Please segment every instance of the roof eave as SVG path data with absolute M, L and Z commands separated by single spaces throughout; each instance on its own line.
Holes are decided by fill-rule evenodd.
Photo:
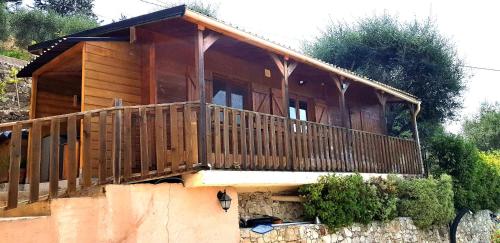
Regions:
M 352 80 L 368 85 L 385 92 L 412 103 L 419 105 L 421 101 L 415 98 L 387 87 L 383 85 L 367 79 L 363 78 L 339 68 L 305 55 L 271 42 L 267 40 L 257 37 L 246 32 L 220 22 L 214 19 L 191 10 L 187 9 L 183 17 L 186 20 L 195 24 L 200 24 L 207 28 L 239 40 L 262 48 L 274 53 L 288 57 L 296 61 L 311 65 L 322 69 L 345 77 Z

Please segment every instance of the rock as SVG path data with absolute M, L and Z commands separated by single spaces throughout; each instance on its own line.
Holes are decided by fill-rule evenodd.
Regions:
M 345 228 L 344 229 L 344 235 L 348 238 L 352 237 L 352 233 L 349 229 Z

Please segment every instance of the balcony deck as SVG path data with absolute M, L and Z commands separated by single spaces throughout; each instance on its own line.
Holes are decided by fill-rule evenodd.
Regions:
M 10 163 L 7 202 L 6 208 L 15 208 L 20 200 L 26 199 L 31 203 L 46 197 L 52 198 L 75 195 L 78 190 L 100 184 L 136 182 L 185 174 L 208 168 L 224 170 L 249 171 L 351 172 L 384 174 L 391 173 L 417 175 L 422 173 L 422 163 L 417 143 L 413 140 L 404 139 L 333 126 L 208 104 L 206 123 L 201 130 L 198 121 L 201 104 L 194 102 L 136 106 L 121 106 L 29 120 L 14 123 L 0 124 L 0 131 L 12 130 L 7 158 Z M 21 157 L 27 157 L 29 193 L 19 191 Z M 28 129 L 29 133 L 27 155 L 22 155 L 22 129 Z M 207 161 L 200 161 L 198 147 L 206 146 Z M 200 135 L 206 137 L 206 145 L 200 143 Z M 49 186 L 41 191 L 41 184 Z M 60 189 L 63 183 L 65 188 L 64 194 Z M 43 170 L 49 177 L 43 179 Z M 67 145 L 61 147 L 63 138 Z

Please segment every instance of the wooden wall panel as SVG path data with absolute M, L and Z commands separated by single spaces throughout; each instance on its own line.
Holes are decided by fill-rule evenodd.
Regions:
M 83 68 L 84 66 L 83 95 L 83 105 L 82 110 L 89 110 L 112 106 L 114 98 L 119 98 L 123 100 L 124 105 L 133 105 L 141 103 L 141 67 L 140 50 L 138 45 L 133 45 L 126 42 L 86 42 L 84 47 Z
M 123 99 L 123 105 L 141 105 L 142 83 L 141 85 L 142 73 L 141 56 L 142 54 L 140 45 L 131 44 L 127 42 L 86 42 L 83 50 L 83 72 L 82 111 L 97 109 L 112 106 L 115 98 Z M 106 139 L 106 169 L 107 175 L 111 175 L 111 147 L 112 142 L 111 125 L 111 116 L 109 114 L 106 120 L 106 131 L 99 131 L 98 116 L 91 119 L 91 147 L 92 175 L 96 177 L 98 173 L 99 155 L 99 133 L 104 132 L 107 134 Z

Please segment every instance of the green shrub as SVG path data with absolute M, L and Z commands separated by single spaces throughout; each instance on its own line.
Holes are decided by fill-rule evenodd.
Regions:
M 500 151 L 496 151 L 486 152 L 480 152 L 480 157 L 481 159 L 478 165 L 475 176 L 474 187 L 476 204 L 479 205 L 480 209 L 488 209 L 495 212 L 500 208 Z
M 380 201 L 381 205 L 375 215 L 374 219 L 378 220 L 385 221 L 393 219 L 397 216 L 397 200 L 398 202 L 397 193 L 397 184 L 396 177 L 390 176 L 386 181 L 380 177 L 372 178 L 369 183 L 376 188 L 377 197 Z
M 9 35 L 8 34 L 8 13 L 7 11 L 5 2 L 1 1 L 0 2 L 0 41 L 3 41 L 7 39 Z
M 483 152 L 479 152 L 473 143 L 455 135 L 443 134 L 432 138 L 429 148 L 432 174 L 438 176 L 444 173 L 451 175 L 453 179 L 454 200 L 456 209 L 468 208 L 474 211 L 485 209 L 496 211 L 500 206 L 500 151 Z
M 11 57 L 19 59 L 28 61 L 31 60 L 31 54 L 27 51 L 23 49 L 16 49 L 18 48 L 10 49 L 1 49 L 0 47 L 0 55 Z
M 427 228 L 433 225 L 448 223 L 453 219 L 454 215 L 453 198 L 452 181 L 449 175 L 442 175 L 440 179 L 438 180 L 432 178 L 424 179 L 415 179 L 405 180 L 399 179 L 397 184 L 399 201 L 398 204 L 398 215 L 412 218 L 416 226 L 420 228 Z
M 481 209 L 475 198 L 475 190 L 474 185 L 475 177 L 480 159 L 478 151 L 474 145 L 459 136 L 451 134 L 441 134 L 431 139 L 429 146 L 431 169 L 431 173 L 437 177 L 444 173 L 453 177 L 453 184 L 455 208 L 459 209 L 466 208 L 477 210 Z
M 321 177 L 317 183 L 301 187 L 299 191 L 305 199 L 304 205 L 306 217 L 312 219 L 318 216 L 321 221 L 329 227 L 333 229 L 349 225 L 355 222 L 368 223 L 372 221 L 380 210 L 382 205 L 377 196 L 376 188 L 364 182 L 361 176 L 357 175 L 339 177 L 332 175 Z

